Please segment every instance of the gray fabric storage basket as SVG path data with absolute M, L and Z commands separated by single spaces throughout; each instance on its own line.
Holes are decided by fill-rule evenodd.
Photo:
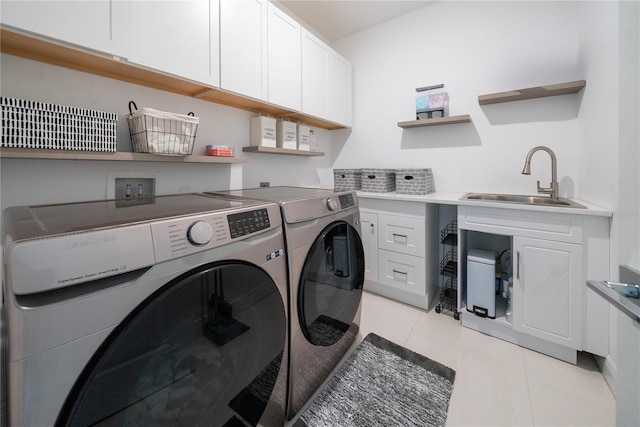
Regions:
M 429 167 L 425 169 L 396 169 L 395 172 L 396 191 L 398 194 L 419 195 L 433 193 L 435 190 L 432 171 Z
M 361 169 L 333 169 L 334 179 L 334 191 L 361 190 Z
M 396 190 L 395 169 L 361 169 L 361 183 L 362 191 L 369 192 L 383 193 L 384 192 L 392 192 Z

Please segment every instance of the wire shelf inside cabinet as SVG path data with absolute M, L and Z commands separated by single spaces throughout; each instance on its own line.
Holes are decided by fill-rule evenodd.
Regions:
M 452 246 L 457 246 L 457 220 L 453 220 L 453 221 L 449 223 L 446 227 L 441 230 L 440 235 L 440 240 L 443 245 Z
M 458 263 L 457 260 L 457 252 L 451 250 L 446 253 L 445 257 L 441 260 L 440 265 L 440 274 L 443 276 L 457 276 L 457 267 Z
M 460 315 L 457 310 L 458 304 L 457 275 L 458 264 L 457 241 L 457 221 L 453 220 L 444 227 L 440 233 L 440 240 L 443 247 L 443 257 L 440 262 L 440 273 L 442 280 L 442 286 L 440 290 L 440 295 L 439 302 L 436 306 L 436 312 L 440 313 L 443 309 L 453 312 L 454 319 L 458 320 Z

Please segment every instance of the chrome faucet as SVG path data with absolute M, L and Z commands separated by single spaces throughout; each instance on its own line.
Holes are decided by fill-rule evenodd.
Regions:
M 555 153 L 549 148 L 545 146 L 537 146 L 530 150 L 526 157 L 525 165 L 521 174 L 530 175 L 531 161 L 532 155 L 536 152 L 541 150 L 547 152 L 551 158 L 551 164 L 552 174 L 550 186 L 549 188 L 544 188 L 540 186 L 540 180 L 537 181 L 537 194 L 549 194 L 553 200 L 559 199 L 559 184 L 557 180 L 557 161 Z

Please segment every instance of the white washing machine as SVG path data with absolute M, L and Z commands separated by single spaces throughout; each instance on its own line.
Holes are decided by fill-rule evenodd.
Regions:
M 288 357 L 287 350 L 287 275 L 280 210 L 275 203 L 220 199 L 191 194 L 140 199 L 10 208 L 4 211 L 3 224 L 6 228 L 4 292 L 6 317 L 8 385 L 8 426 L 164 425 L 215 426 L 257 425 L 282 426 L 285 418 Z
M 354 191 L 337 192 L 323 189 L 295 187 L 268 187 L 261 188 L 225 191 L 216 193 L 235 197 L 274 201 L 280 204 L 284 224 L 287 258 L 289 266 L 290 301 L 290 356 L 289 387 L 287 411 L 289 420 L 300 410 L 331 372 L 352 344 L 359 330 L 362 292 L 364 279 L 364 253 L 361 237 L 360 217 L 357 197 Z

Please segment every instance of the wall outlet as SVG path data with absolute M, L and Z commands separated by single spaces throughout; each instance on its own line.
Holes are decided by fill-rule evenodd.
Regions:
M 259 186 L 262 188 L 263 187 L 270 187 L 270 182 L 260 182 Z
M 150 198 L 155 196 L 155 178 L 144 178 L 129 177 L 125 178 L 115 178 L 115 199 L 141 199 Z

